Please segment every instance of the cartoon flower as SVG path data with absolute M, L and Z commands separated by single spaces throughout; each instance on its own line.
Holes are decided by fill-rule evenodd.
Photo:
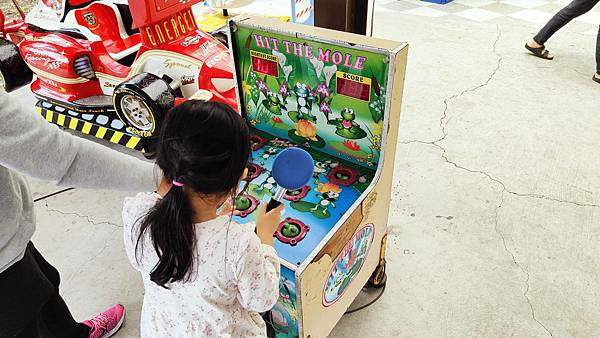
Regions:
M 298 136 L 314 141 L 318 141 L 317 137 L 316 136 L 316 128 L 310 121 L 306 120 L 302 119 L 304 120 L 299 120 L 296 125 L 296 129 L 295 134 Z
M 282 82 L 281 86 L 280 84 L 279 93 L 281 94 L 284 99 L 290 96 L 289 89 L 286 82 Z
M 272 52 L 275 57 L 276 55 L 279 65 L 282 67 L 284 67 L 286 63 L 286 57 L 284 54 L 274 50 Z
M 336 72 L 337 70 L 337 66 L 335 65 L 330 65 L 332 66 L 324 67 L 323 70 L 326 81 L 326 85 L 329 86 L 330 84 L 330 82 L 333 76 Z
M 286 81 L 290 80 L 289 79 L 289 76 L 291 73 L 293 69 L 294 68 L 290 65 L 287 66 L 283 67 L 282 67 L 285 77 Z
M 275 123 L 278 124 L 283 122 L 282 119 L 276 116 L 274 116 L 270 119 Z
M 361 183 L 365 183 L 367 182 L 367 178 L 363 175 L 361 176 L 360 176 L 358 180 L 360 184 Z
M 289 141 L 281 139 L 276 138 L 271 141 L 271 144 L 274 146 L 282 148 L 286 148 L 294 146 L 294 144 Z
M 257 79 L 259 80 L 256 80 L 256 85 L 259 90 L 264 93 L 266 93 L 268 90 L 268 88 L 265 81 L 261 79 Z
M 330 97 L 331 93 L 331 92 L 328 86 L 323 82 L 317 86 L 316 91 L 322 98 L 326 98 Z
M 332 113 L 332 111 L 330 105 L 325 101 L 327 100 L 323 100 L 320 106 L 320 111 L 326 114 Z
M 251 126 L 254 126 L 252 127 L 256 126 L 257 123 L 256 120 L 251 120 L 250 122 Z
M 249 96 L 253 88 L 253 87 L 245 82 L 243 84 L 243 90 L 245 95 Z
M 347 148 L 353 151 L 359 151 L 360 149 L 360 147 L 356 142 L 348 140 L 344 140 L 346 141 L 343 141 L 343 145 Z
M 322 72 L 324 69 L 324 62 L 321 60 L 316 59 L 318 58 L 313 57 L 309 59 L 314 68 L 316 72 L 317 77 L 320 77 Z

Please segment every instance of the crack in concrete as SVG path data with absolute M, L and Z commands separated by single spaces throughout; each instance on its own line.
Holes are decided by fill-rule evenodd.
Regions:
M 527 302 L 530 308 L 530 310 L 533 320 L 539 324 L 550 336 L 550 337 L 554 337 L 551 331 L 536 317 L 534 308 L 532 303 L 531 300 L 528 295 L 530 288 L 529 279 L 530 281 L 530 275 L 528 271 L 519 263 L 517 263 L 517 264 L 521 270 L 526 276 L 526 278 L 525 282 L 526 288 L 524 292 L 523 291 L 523 295 Z
M 58 213 L 63 215 L 74 216 L 85 219 L 89 224 L 96 225 L 102 225 L 107 224 L 117 228 L 122 228 L 122 225 L 117 224 L 107 221 L 103 221 L 99 222 L 95 221 L 88 215 L 83 215 L 76 212 L 64 212 L 60 210 L 51 208 L 49 207 L 48 203 L 44 203 L 45 208 L 50 212 L 53 212 Z
M 530 275 L 528 271 L 524 268 L 522 264 L 518 262 L 515 255 L 508 247 L 504 233 L 501 232 L 499 228 L 499 212 L 503 205 L 504 201 L 504 195 L 505 191 L 503 190 L 500 197 L 500 202 L 497 207 L 495 211 L 494 225 L 494 229 L 500 238 L 503 244 L 504 249 L 511 257 L 512 262 L 522 271 L 526 278 L 525 281 L 525 291 L 523 292 L 523 296 L 528 304 L 531 313 L 532 319 L 550 335 L 550 337 L 554 337 L 552 333 L 536 316 L 532 301 L 531 300 L 528 295 L 530 288 L 529 279 L 530 281 Z
M 85 271 L 89 263 L 91 263 L 98 257 L 108 248 L 111 241 L 110 237 L 104 243 L 103 247 L 83 263 L 81 264 L 81 268 L 77 271 L 76 271 L 69 275 L 70 276 L 66 279 L 69 280 L 69 281 Z M 113 235 L 116 230 L 117 229 L 113 229 L 111 233 L 111 237 Z
M 443 136 L 437 140 L 428 142 L 420 140 L 400 141 L 401 144 L 408 144 L 417 143 L 434 146 L 442 151 L 441 156 L 445 162 L 452 165 L 456 168 L 469 172 L 483 175 L 490 180 L 498 184 L 502 187 L 503 191 L 515 196 L 522 197 L 540 199 L 546 200 L 559 203 L 564 203 L 584 207 L 600 207 L 598 204 L 559 199 L 541 194 L 525 193 L 516 192 L 508 189 L 505 183 L 484 171 L 470 169 L 460 165 L 455 162 L 450 160 L 447 155 L 447 150 L 442 146 L 439 143 L 447 138 L 448 134 L 447 127 L 448 118 L 449 102 L 468 93 L 471 93 L 488 85 L 500 70 L 503 59 L 502 55 L 497 50 L 497 45 L 503 35 L 499 25 L 496 25 L 498 34 L 492 46 L 493 52 L 497 58 L 495 67 L 486 80 L 480 84 L 462 91 L 458 94 L 454 94 L 444 99 L 444 109 L 440 121 L 440 126 Z
M 482 175 L 502 188 L 500 198 L 500 202 L 495 212 L 494 227 L 495 231 L 502 241 L 505 250 L 510 256 L 512 261 L 522 272 L 525 276 L 525 288 L 523 295 L 530 309 L 532 319 L 552 337 L 552 333 L 536 316 L 532 301 L 529 297 L 530 285 L 530 274 L 517 259 L 515 255 L 508 247 L 505 235 L 500 231 L 499 224 L 499 213 L 504 201 L 505 193 L 520 197 L 541 199 L 560 203 L 564 203 L 584 207 L 600 207 L 600 205 L 567 200 L 563 200 L 541 194 L 525 193 L 521 193 L 509 190 L 505 183 L 485 171 L 470 169 L 460 165 L 456 162 L 450 160 L 447 155 L 447 150 L 442 146 L 439 143 L 445 140 L 448 136 L 447 124 L 449 120 L 449 103 L 454 100 L 468 93 L 472 93 L 488 85 L 500 70 L 503 59 L 502 55 L 497 50 L 497 45 L 503 35 L 499 25 L 495 25 L 498 33 L 492 47 L 494 53 L 497 59 L 495 68 L 484 82 L 480 84 L 452 95 L 444 99 L 444 109 L 439 124 L 442 133 L 442 137 L 434 141 L 430 142 L 419 140 L 412 140 L 398 143 L 407 144 L 418 143 L 433 146 L 441 150 L 441 157 L 447 163 L 452 165 L 456 168 L 468 172 Z
M 511 255 L 513 263 L 518 266 L 515 255 L 509 250 L 507 245 L 505 236 L 504 235 L 499 229 L 499 225 L 498 220 L 499 216 L 499 212 L 504 202 L 504 189 L 501 193 L 501 200 L 495 212 L 495 217 L 494 221 L 495 225 L 494 224 L 494 229 L 501 239 L 504 247 L 504 250 L 510 255 Z
M 501 63 L 503 59 L 502 55 L 497 52 L 497 45 L 500 40 L 502 36 L 502 32 L 499 25 L 496 25 L 497 30 L 498 34 L 492 46 L 493 52 L 497 58 L 496 66 L 492 72 L 488 77 L 485 82 L 473 87 L 464 90 L 457 94 L 454 94 L 444 99 L 444 109 L 442 115 L 440 119 L 440 128 L 443 134 L 441 138 L 432 143 L 437 143 L 443 141 L 448 135 L 447 126 L 447 122 L 449 106 L 449 102 L 464 95 L 468 93 L 474 92 L 481 88 L 487 86 L 495 76 L 500 69 Z

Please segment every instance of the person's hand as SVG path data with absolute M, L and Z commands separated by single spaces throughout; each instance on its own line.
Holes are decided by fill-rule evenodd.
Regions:
M 237 216 L 241 214 L 241 212 L 236 209 L 233 200 L 228 198 L 219 209 L 218 216 Z
M 259 238 L 263 244 L 273 245 L 274 241 L 274 237 L 273 236 L 277 229 L 281 221 L 281 216 L 284 209 L 283 203 L 276 208 L 266 213 L 266 208 L 267 204 L 263 204 L 259 209 L 256 224 L 256 233 Z

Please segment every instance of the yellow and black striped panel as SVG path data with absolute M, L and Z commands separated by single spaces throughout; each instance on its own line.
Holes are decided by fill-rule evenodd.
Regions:
M 143 151 L 143 145 L 140 138 L 136 136 L 118 131 L 108 128 L 64 114 L 43 108 L 38 105 L 37 109 L 40 114 L 49 122 L 69 129 L 78 131 L 91 136 L 108 141 L 112 143 L 118 144 L 134 150 Z

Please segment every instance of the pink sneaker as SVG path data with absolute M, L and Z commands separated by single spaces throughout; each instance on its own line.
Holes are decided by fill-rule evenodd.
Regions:
M 82 322 L 82 324 L 89 326 L 91 330 L 88 338 L 107 338 L 112 336 L 121 328 L 125 315 L 125 308 L 120 304 L 115 304 L 92 319 Z

